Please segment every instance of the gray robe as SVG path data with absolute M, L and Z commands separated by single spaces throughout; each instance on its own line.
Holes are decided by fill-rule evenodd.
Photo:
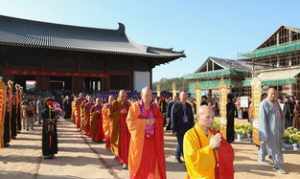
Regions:
M 273 103 L 266 99 L 261 102 L 260 106 L 259 117 L 259 130 L 261 145 L 262 150 L 265 150 L 262 148 L 267 147 L 268 152 L 271 154 L 276 168 L 279 168 L 283 162 L 283 159 L 281 151 L 282 138 L 284 130 L 284 116 L 279 104 L 277 102 Z M 265 152 L 261 152 L 261 159 L 263 159 L 266 154 Z

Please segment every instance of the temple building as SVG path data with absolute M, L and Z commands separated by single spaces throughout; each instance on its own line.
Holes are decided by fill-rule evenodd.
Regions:
M 127 37 L 125 26 L 120 23 L 118 29 L 103 29 L 51 23 L 36 21 L 5 16 L 0 15 L 0 76 L 3 76 L 5 80 L 12 80 L 27 88 L 36 88 L 40 90 L 68 90 L 74 92 L 88 92 L 117 90 L 122 89 L 139 91 L 144 86 L 152 84 L 152 70 L 155 66 L 169 62 L 185 56 L 184 51 L 176 51 L 170 49 L 147 46 L 133 42 Z
M 260 79 L 264 87 L 275 87 L 282 94 L 300 97 L 299 91 L 300 87 L 299 77 L 300 71 L 300 29 L 286 26 L 282 26 L 266 40 L 254 50 L 246 53 L 242 53 L 239 55 L 239 59 L 228 59 L 222 58 L 210 57 L 193 73 L 183 77 L 188 80 L 189 88 L 189 92 L 193 94 L 195 93 L 195 88 L 199 86 L 203 93 L 211 96 L 218 95 L 218 91 L 221 79 L 231 88 L 231 92 L 239 96 L 244 95 L 250 96 L 251 88 L 251 80 L 255 77 Z

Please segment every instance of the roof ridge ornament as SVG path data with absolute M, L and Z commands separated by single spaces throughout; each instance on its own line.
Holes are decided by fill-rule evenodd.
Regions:
M 125 25 L 123 23 L 119 22 L 118 25 L 119 25 L 118 30 L 119 32 L 125 34 L 125 29 L 126 31 Z

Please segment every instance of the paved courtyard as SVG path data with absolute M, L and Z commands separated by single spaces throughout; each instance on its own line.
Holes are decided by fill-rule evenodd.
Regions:
M 98 144 L 91 142 L 91 140 L 80 134 L 73 124 L 64 120 L 58 122 L 59 142 L 59 152 L 55 159 L 51 160 L 43 160 L 41 156 L 41 128 L 37 126 L 33 132 L 24 132 L 18 136 L 17 140 L 12 141 L 10 148 L 0 149 L 0 179 L 90 179 L 124 179 L 128 178 L 128 171 L 122 169 L 120 165 L 116 162 L 110 152 L 105 149 L 104 144 Z M 300 152 L 289 152 L 285 154 L 285 166 L 289 173 L 288 175 L 281 175 L 274 172 L 271 167 L 259 166 L 256 161 L 256 146 L 244 143 L 242 144 L 234 144 L 235 154 L 235 167 L 236 171 L 235 178 L 240 179 L 261 179 L 296 179 L 300 178 Z M 176 163 L 173 154 L 175 150 L 176 142 L 175 138 L 171 134 L 166 134 L 165 139 L 165 146 L 167 165 L 167 177 L 170 179 L 182 179 L 185 175 L 185 170 L 183 165 Z

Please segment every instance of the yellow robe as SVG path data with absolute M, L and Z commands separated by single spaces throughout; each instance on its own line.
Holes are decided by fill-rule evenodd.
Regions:
M 214 152 L 208 145 L 210 136 L 206 136 L 205 132 L 204 131 L 197 122 L 194 127 L 188 131 L 186 133 L 184 137 L 184 145 L 183 143 L 184 156 L 187 172 L 190 179 L 215 179 L 215 170 L 216 160 Z

